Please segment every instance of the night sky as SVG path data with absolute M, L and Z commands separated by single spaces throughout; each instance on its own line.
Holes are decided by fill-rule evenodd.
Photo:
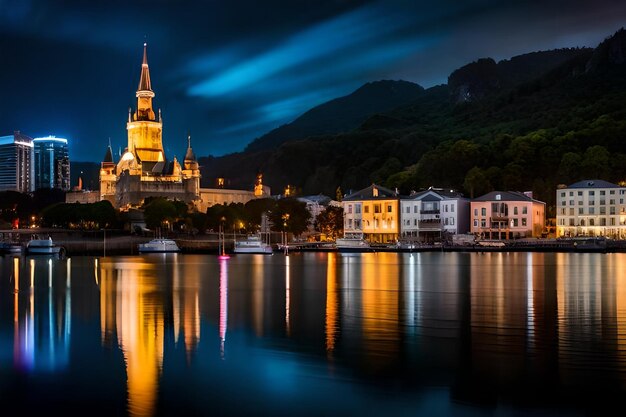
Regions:
M 197 156 L 219 155 L 242 150 L 251 140 L 297 117 L 309 108 L 351 92 L 366 82 L 384 79 L 404 79 L 428 87 L 446 82 L 449 72 L 482 56 L 502 60 L 527 52 L 563 47 L 594 46 L 626 24 L 626 2 L 621 0 L 515 1 L 488 0 L 386 1 L 327 0 L 257 1 L 188 1 L 180 0 L 88 1 L 0 0 L 0 136 L 19 130 L 32 137 L 51 135 L 68 138 L 72 161 L 101 161 L 110 137 L 115 152 L 126 144 L 125 125 L 130 105 L 134 110 L 144 40 L 147 44 L 155 107 L 163 110 L 164 144 L 168 158 L 184 156 L 188 132 Z

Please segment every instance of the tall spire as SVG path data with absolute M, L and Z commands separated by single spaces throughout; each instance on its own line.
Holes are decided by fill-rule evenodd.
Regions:
M 192 149 L 191 144 L 191 137 L 189 133 L 188 136 L 188 149 L 187 149 L 184 161 L 196 161 L 196 157 L 195 154 Z
M 148 91 L 152 92 L 150 77 L 149 68 L 147 58 L 147 43 L 144 43 L 143 57 L 141 75 L 139 83 L 138 92 L 143 91 Z

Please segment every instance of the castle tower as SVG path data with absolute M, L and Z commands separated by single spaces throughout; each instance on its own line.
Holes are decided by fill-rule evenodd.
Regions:
M 152 106 L 152 100 L 156 95 L 152 90 L 148 63 L 147 58 L 147 44 L 144 43 L 143 59 L 139 84 L 136 94 L 137 100 L 137 109 L 127 123 L 128 141 L 128 151 L 134 155 L 137 161 L 141 161 L 144 170 L 152 170 L 155 165 L 160 162 L 165 162 L 165 156 L 162 143 L 162 124 L 161 117 L 157 118 Z
M 254 188 L 254 193 L 255 197 L 262 197 L 264 194 L 263 181 L 262 182 L 263 176 L 263 175 L 260 171 L 258 172 L 257 173 Z
M 102 162 L 101 161 L 100 178 L 100 200 L 108 200 L 115 204 L 116 183 L 117 179 L 115 168 L 116 165 L 113 161 L 113 156 L 110 142 L 106 152 L 106 153 Z
M 191 146 L 191 139 L 189 134 L 188 139 L 188 146 L 183 163 L 184 168 L 182 172 L 183 181 L 185 185 L 185 192 L 191 200 L 197 200 L 200 196 L 199 192 L 200 188 L 200 174 L 198 162 Z

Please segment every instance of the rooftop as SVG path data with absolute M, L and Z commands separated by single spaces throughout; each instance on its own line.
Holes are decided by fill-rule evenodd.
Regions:
M 621 188 L 619 185 L 608 182 L 608 181 L 594 179 L 592 180 L 586 180 L 580 181 L 570 185 L 565 188 Z

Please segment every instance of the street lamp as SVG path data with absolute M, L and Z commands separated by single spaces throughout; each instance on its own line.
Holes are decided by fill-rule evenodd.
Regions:
M 286 213 L 282 215 L 283 223 L 284 246 L 284 251 L 286 255 L 288 253 L 287 240 L 287 230 L 286 232 L 287 223 L 289 219 L 289 215 L 290 214 Z

